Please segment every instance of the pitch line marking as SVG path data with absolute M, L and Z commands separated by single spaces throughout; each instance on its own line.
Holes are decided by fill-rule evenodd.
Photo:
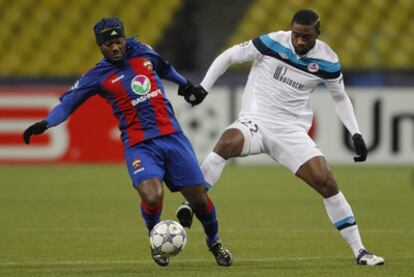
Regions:
M 108 264 L 106 265 L 115 264 L 151 264 L 154 262 L 151 260 L 123 260 L 103 261 L 79 260 L 77 261 L 57 261 L 43 262 L 39 261 L 29 262 L 4 262 L 0 263 L 0 266 L 4 267 L 11 266 L 48 266 L 71 265 L 99 265 Z M 247 258 L 235 259 L 235 262 L 264 262 L 297 261 L 320 260 L 324 259 L 325 261 L 328 257 L 282 257 L 278 258 L 274 258 Z M 187 259 L 183 260 L 177 260 L 172 263 L 188 263 L 195 262 L 193 263 L 201 262 L 205 262 L 205 259 Z M 347 257 L 336 257 L 334 258 L 328 258 L 331 259 L 343 259 Z
M 0 232 L 3 233 L 8 231 L 19 232 L 34 232 L 38 233 L 45 232 L 65 232 L 69 231 L 76 232 L 118 232 L 121 230 L 126 233 L 132 232 L 136 232 L 138 228 L 122 227 L 118 228 L 90 227 L 74 227 L 70 228 L 62 227 L 49 227 L 51 228 L 35 227 L 33 228 L 29 227 L 19 228 L 21 227 L 14 228 L 7 226 L 3 226 L 5 231 Z M 228 228 L 220 232 L 226 233 L 245 232 L 256 231 L 278 233 L 288 233 L 292 234 L 299 233 L 335 233 L 337 230 L 330 228 L 323 229 L 309 228 L 262 228 L 258 227 L 254 228 L 246 227 L 241 228 Z M 414 234 L 414 229 L 397 229 L 375 228 L 370 229 L 363 229 L 364 233 L 391 233 L 399 234 L 401 233 L 406 234 Z M 194 228 L 193 230 L 198 231 L 202 231 L 202 227 L 198 228 Z

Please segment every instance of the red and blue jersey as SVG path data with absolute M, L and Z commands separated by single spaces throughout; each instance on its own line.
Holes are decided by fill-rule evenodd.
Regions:
M 77 81 L 60 99 L 61 103 L 51 111 L 46 119 L 50 127 L 58 125 L 67 119 L 72 112 L 91 96 L 97 94 L 105 98 L 112 107 L 114 114 L 118 120 L 121 136 L 125 149 L 138 143 L 149 139 L 182 131 L 172 107 L 165 94 L 164 88 L 160 78 L 169 80 L 181 85 L 186 84 L 186 79 L 176 72 L 172 66 L 148 46 L 130 38 L 127 42 L 127 51 L 123 63 L 117 64 L 112 63 L 105 58 Z

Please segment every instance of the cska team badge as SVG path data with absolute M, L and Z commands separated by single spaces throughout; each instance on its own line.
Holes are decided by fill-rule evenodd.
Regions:
M 139 158 L 135 158 L 132 163 L 132 167 L 135 169 L 137 169 L 141 168 L 142 164 L 142 162 Z
M 152 71 L 153 70 L 153 66 L 151 62 L 147 60 L 146 59 L 143 63 L 143 64 L 148 70 Z

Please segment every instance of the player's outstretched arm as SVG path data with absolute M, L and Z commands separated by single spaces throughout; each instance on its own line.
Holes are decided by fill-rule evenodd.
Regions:
M 23 139 L 26 144 L 30 144 L 30 137 L 33 135 L 39 135 L 45 132 L 49 128 L 58 125 L 66 120 L 75 108 L 69 106 L 66 101 L 64 101 L 53 108 L 51 112 L 50 112 L 45 120 L 35 123 L 28 127 L 23 133 Z
M 175 68 L 169 63 L 171 62 L 166 61 L 154 52 L 150 57 L 151 57 L 155 67 L 155 69 L 161 78 L 168 80 L 175 83 L 179 85 L 178 95 L 183 96 L 185 100 L 193 106 L 200 104 L 204 99 L 208 93 L 203 89 L 198 87 L 194 87 L 192 83 L 175 70 Z
M 70 115 L 91 95 L 84 93 L 79 96 L 80 93 L 75 93 L 76 89 L 75 90 L 71 89 L 61 97 L 61 102 L 52 109 L 49 113 L 45 120 L 35 123 L 27 128 L 23 133 L 23 138 L 25 143 L 28 144 L 30 143 L 30 137 L 33 135 L 39 135 L 45 132 L 49 128 L 56 126 L 67 120 Z
M 230 65 L 234 64 L 238 64 L 253 60 L 258 59 L 262 56 L 258 50 L 255 47 L 251 40 L 243 43 L 236 45 L 226 50 L 217 57 L 210 66 L 206 74 L 201 83 L 201 87 L 208 91 L 210 91 L 217 79 L 227 70 Z
M 332 80 L 326 80 L 325 84 L 329 90 L 335 102 L 335 107 L 338 117 L 352 135 L 352 139 L 357 156 L 353 157 L 355 162 L 362 162 L 366 160 L 368 152 L 366 146 L 365 142 L 362 136 L 359 128 L 357 122 L 354 111 L 353 106 L 345 90 L 342 77 L 341 75 L 339 78 Z
M 367 156 L 367 149 L 365 143 L 358 126 L 352 104 L 348 96 L 345 93 L 343 99 L 336 101 L 336 112 L 338 116 L 341 121 L 352 135 L 353 142 L 355 151 L 357 155 L 353 158 L 355 162 L 362 162 L 366 160 Z
M 98 71 L 94 67 L 94 69 L 85 74 L 66 92 L 60 98 L 61 103 L 55 106 L 49 113 L 46 119 L 42 121 L 36 123 L 28 127 L 23 133 L 23 138 L 25 143 L 28 144 L 30 143 L 30 137 L 33 135 L 38 135 L 44 133 L 47 129 L 58 125 L 67 120 L 68 117 L 85 101 L 90 97 L 96 93 L 96 75 Z

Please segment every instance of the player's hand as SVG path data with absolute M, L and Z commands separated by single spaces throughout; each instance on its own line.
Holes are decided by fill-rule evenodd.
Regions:
M 48 128 L 48 122 L 44 120 L 43 121 L 35 123 L 26 129 L 23 134 L 23 138 L 25 143 L 28 144 L 30 143 L 30 138 L 32 135 L 36 135 L 41 134 L 47 130 Z
M 355 153 L 356 151 L 357 156 L 354 157 L 354 161 L 357 162 L 362 162 L 366 160 L 368 151 L 364 140 L 361 134 L 360 134 L 357 133 L 352 136 L 352 140 L 354 145 Z
M 201 86 L 194 86 L 188 81 L 186 85 L 182 86 L 180 86 L 178 91 L 178 95 L 183 96 L 185 100 L 193 106 L 200 104 L 204 99 L 207 96 L 208 92 Z

